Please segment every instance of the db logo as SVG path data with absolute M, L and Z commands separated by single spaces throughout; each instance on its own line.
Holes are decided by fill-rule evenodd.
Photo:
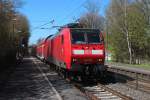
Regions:
M 91 51 L 89 50 L 85 50 L 85 54 L 91 54 Z

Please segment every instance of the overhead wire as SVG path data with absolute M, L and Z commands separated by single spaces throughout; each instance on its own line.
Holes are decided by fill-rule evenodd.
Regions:
M 51 20 L 51 21 L 38 26 L 34 27 L 32 30 L 32 31 L 37 29 L 41 29 L 40 28 L 49 24 L 51 24 L 55 21 L 53 20 Z
M 49 28 L 43 28 L 41 27 L 45 26 L 49 24 L 53 24 L 55 20 L 54 19 L 52 20 L 51 21 L 38 26 L 34 27 L 30 32 L 31 32 L 37 29 L 50 29 L 50 30 L 54 28 L 58 28 L 54 26 L 52 26 Z M 73 10 L 67 15 L 63 18 L 62 19 L 61 21 L 60 19 L 60 23 L 64 20 L 73 15 L 78 9 L 82 7 L 87 0 L 86 0 L 77 7 Z
M 60 22 L 60 23 L 64 20 L 73 15 L 73 13 L 83 6 L 87 0 L 86 0 L 77 7 L 73 10 L 70 12 L 72 13 L 70 13 L 66 16 L 63 18 L 62 19 Z M 56 28 L 52 26 L 53 27 L 47 28 L 43 28 L 41 27 L 45 26 L 49 24 L 51 24 L 55 21 L 53 20 L 51 20 L 51 21 L 38 26 L 34 27 L 31 31 L 38 29 L 49 29 Z
M 73 13 L 83 6 L 86 2 L 88 0 L 86 0 L 77 7 L 73 10 L 72 11 L 71 13 L 70 13 L 61 20 L 60 23 L 64 20 L 73 15 Z

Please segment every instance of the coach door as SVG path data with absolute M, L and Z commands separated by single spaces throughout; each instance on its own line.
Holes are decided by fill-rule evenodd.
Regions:
M 64 57 L 64 37 L 65 36 L 61 35 L 61 55 L 63 59 Z

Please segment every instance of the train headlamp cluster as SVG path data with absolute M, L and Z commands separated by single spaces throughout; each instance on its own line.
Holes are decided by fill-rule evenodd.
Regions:
M 100 62 L 104 61 L 102 59 L 98 59 L 99 63 Z
M 103 55 L 103 50 L 91 50 L 91 54 L 96 55 Z M 85 50 L 73 50 L 73 54 L 81 55 L 85 54 Z
M 73 54 L 83 55 L 84 54 L 84 50 L 73 50 Z
M 92 54 L 101 55 L 103 55 L 103 50 L 92 50 Z

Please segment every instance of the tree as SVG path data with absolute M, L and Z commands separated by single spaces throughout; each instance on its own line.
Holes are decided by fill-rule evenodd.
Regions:
M 16 47 L 20 49 L 21 48 L 24 50 L 21 50 L 24 56 L 25 52 L 26 54 L 28 50 L 27 51 L 28 47 L 28 41 L 30 34 L 29 24 L 27 19 L 26 16 L 25 16 L 21 14 L 17 14 L 16 19 L 17 19 L 16 24 L 16 25 L 15 40 L 16 41 L 14 41 L 16 46 L 18 46 Z
M 87 11 L 87 12 L 80 17 L 79 22 L 80 23 L 84 26 L 82 27 L 89 28 L 95 28 L 103 30 L 104 20 L 104 18 L 103 17 L 99 15 L 99 9 L 100 11 L 99 3 L 95 2 L 91 1 L 93 0 L 88 0 L 85 5 L 85 7 Z
M 147 40 L 147 36 L 145 31 L 146 25 L 146 20 L 143 13 L 141 13 L 141 11 L 136 7 L 137 3 L 135 3 L 131 4 L 128 8 L 130 11 L 128 13 L 128 19 L 127 17 L 128 24 L 127 24 L 129 32 L 130 38 L 131 43 L 132 47 L 133 58 L 134 62 L 140 64 L 140 58 L 142 58 L 146 55 L 144 54 Z
M 1 50 L 0 55 L 0 64 L 4 63 L 6 59 L 7 61 L 8 59 L 6 58 L 12 58 L 15 56 L 13 55 L 15 50 L 13 48 L 12 42 L 12 38 L 13 34 L 11 34 L 12 30 L 11 29 L 12 24 L 11 23 L 13 18 L 15 14 L 14 8 L 15 8 L 13 4 L 10 0 L 1 0 L 0 3 L 0 52 Z
M 132 61 L 132 57 L 131 46 L 129 38 L 129 33 L 127 29 L 127 18 L 126 5 L 125 6 L 123 1 L 124 0 L 113 0 L 110 5 L 107 11 L 107 21 L 109 29 L 108 30 L 113 32 L 112 34 L 116 35 L 114 36 L 115 38 L 113 39 L 120 38 L 121 38 L 120 40 L 124 41 L 122 40 L 126 39 L 128 51 L 130 60 L 130 64 Z M 121 35 L 125 38 L 120 37 L 119 33 L 120 35 L 120 33 L 124 35 Z M 120 44 L 116 45 L 116 46 L 120 46 L 118 45 Z M 118 49 L 120 49 L 119 47 Z M 125 3 L 126 4 L 126 1 Z
M 0 64 L 3 63 L 5 63 L 5 61 L 10 61 L 15 62 L 16 53 L 20 44 L 20 40 L 22 40 L 22 38 L 26 41 L 25 43 L 27 46 L 28 39 L 30 35 L 29 30 L 29 25 L 26 17 L 22 15 L 18 12 L 17 13 L 16 7 L 18 7 L 17 2 L 16 0 L 0 0 L 0 52 Z
M 147 36 L 147 43 L 145 49 L 145 51 L 146 57 L 150 58 L 150 44 L 149 46 L 150 38 L 150 1 L 148 0 L 136 0 L 137 6 L 136 6 L 141 12 L 144 16 L 146 20 L 146 25 L 145 29 Z
M 109 29 L 107 29 L 111 32 L 112 42 L 116 58 L 118 58 L 118 56 L 121 58 L 126 58 L 126 56 L 127 54 L 129 58 L 129 64 L 134 63 L 135 59 L 140 57 L 145 56 L 139 52 L 145 49 L 146 41 L 145 41 L 147 38 L 145 33 L 146 21 L 143 13 L 141 13 L 141 10 L 137 9 L 137 3 L 132 0 L 132 2 L 129 0 L 113 0 L 110 5 L 107 11 L 107 21 Z M 121 55 L 124 57 L 121 57 L 119 56 Z M 121 50 L 123 49 L 124 51 Z M 123 55 L 124 53 L 125 55 Z

